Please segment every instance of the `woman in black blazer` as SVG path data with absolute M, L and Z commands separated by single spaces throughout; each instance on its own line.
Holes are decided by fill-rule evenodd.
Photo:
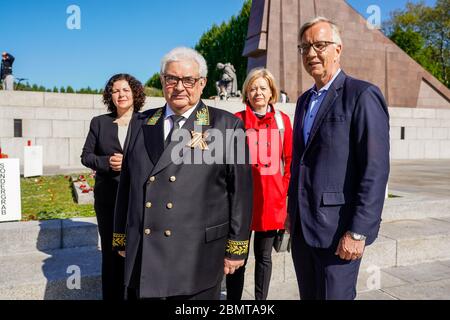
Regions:
M 144 88 L 140 82 L 132 76 L 127 74 L 116 74 L 107 82 L 103 95 L 103 101 L 110 113 L 94 117 L 91 122 L 90 129 L 83 148 L 81 159 L 83 165 L 95 171 L 94 206 L 96 213 L 101 241 L 102 253 L 102 291 L 104 300 L 122 300 L 124 296 L 123 274 L 124 270 L 124 259 L 117 252 L 112 250 L 112 241 L 114 210 L 117 190 L 119 182 L 122 160 L 127 148 L 127 138 L 130 134 L 128 127 L 133 116 L 141 109 L 145 102 Z

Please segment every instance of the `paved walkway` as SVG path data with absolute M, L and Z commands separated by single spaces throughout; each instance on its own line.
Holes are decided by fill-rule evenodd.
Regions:
M 440 199 L 443 198 L 450 198 L 450 160 L 393 160 L 391 163 L 391 172 L 389 180 L 389 193 L 409 193 L 419 195 L 423 197 Z
M 372 271 L 369 273 L 365 270 L 360 270 L 357 287 L 357 300 L 450 300 L 450 260 L 409 266 L 381 269 L 378 278 L 376 273 Z M 273 300 L 299 300 L 299 295 L 297 285 L 294 281 L 289 282 L 279 282 L 270 286 L 268 299 Z M 242 299 L 249 300 L 254 300 L 253 287 L 246 286 Z

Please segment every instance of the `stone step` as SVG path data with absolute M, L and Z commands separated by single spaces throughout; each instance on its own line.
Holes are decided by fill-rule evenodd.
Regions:
M 0 257 L 0 265 L 2 270 L 0 274 L 0 300 L 8 299 L 29 300 L 40 300 L 44 299 L 53 300 L 68 300 L 97 299 L 101 299 L 101 254 L 97 247 L 86 247 L 51 250 L 45 250 L 41 252 L 26 253 Z
M 401 197 L 386 199 L 383 210 L 382 218 L 384 222 L 388 222 L 402 220 L 406 220 L 430 218 L 450 217 L 450 199 L 432 199 L 428 197 L 422 197 L 416 194 L 410 194 L 392 191 Z
M 0 243 L 2 243 L 2 249 L 0 252 L 0 257 L 17 254 L 36 252 L 59 249 L 89 246 L 98 246 L 99 240 L 96 218 L 76 218 L 72 219 L 60 219 L 40 221 L 18 222 L 12 222 L 0 223 Z
M 450 260 L 446 260 L 408 266 L 384 268 L 376 270 L 366 270 L 361 268 L 358 276 L 357 289 L 357 300 L 421 300 L 431 299 L 435 300 L 440 299 L 448 300 L 450 297 Z M 268 299 L 273 300 L 296 300 L 300 299 L 296 279 L 292 279 L 284 282 L 275 281 L 273 275 L 269 290 Z M 253 285 L 246 281 L 243 294 L 243 300 L 254 300 L 254 289 Z M 251 276 L 248 274 L 246 280 Z
M 445 217 L 441 218 L 432 218 L 412 220 L 401 220 L 381 224 L 380 234 L 386 238 L 394 240 L 396 245 L 396 261 L 395 266 L 403 266 L 413 264 L 429 262 L 433 261 L 450 259 L 450 217 Z
M 393 267 L 398 267 L 445 260 L 450 260 L 450 218 L 426 218 L 428 219 L 408 220 L 402 220 L 382 223 L 380 230 L 379 236 L 375 242 L 366 248 L 362 262 L 360 272 L 370 274 L 382 269 Z M 280 284 L 297 281 L 291 255 L 289 252 L 285 252 L 277 253 L 273 250 L 272 259 L 273 270 L 272 273 L 272 282 L 276 284 Z M 250 256 L 247 264 L 246 271 L 245 286 L 252 289 L 254 285 L 254 267 L 255 263 L 253 253 L 253 244 L 252 242 Z

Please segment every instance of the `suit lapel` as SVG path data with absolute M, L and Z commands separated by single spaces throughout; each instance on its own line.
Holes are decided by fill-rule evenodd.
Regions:
M 142 124 L 142 128 L 144 136 L 145 147 L 150 159 L 155 166 L 164 150 L 164 116 L 166 107 L 162 107 L 155 111 L 155 113 L 150 117 Z
M 183 156 L 183 155 L 178 156 L 178 154 L 176 159 L 172 159 L 172 149 L 180 142 L 175 140 L 175 141 L 170 142 L 168 146 L 164 149 L 161 155 L 152 172 L 153 175 L 157 173 L 165 168 L 169 165 Z M 191 114 L 184 124 L 182 128 L 183 130 L 187 130 L 189 133 L 195 129 L 196 121 L 198 121 L 199 117 L 197 114 L 197 112 L 204 110 L 209 114 L 208 108 L 201 100 L 196 108 Z M 202 131 L 206 130 L 210 126 L 204 125 L 202 127 Z M 184 150 L 189 148 L 185 147 L 182 152 L 186 152 Z M 208 125 L 209 123 L 209 117 L 208 119 Z
M 107 133 L 108 135 L 108 140 L 114 142 L 114 146 L 116 150 L 121 150 L 123 154 L 125 154 L 124 153 L 120 144 L 120 142 L 118 138 L 118 127 L 117 123 L 114 122 L 116 118 L 116 116 L 115 115 L 111 115 L 110 124 L 110 131 L 109 129 Z
M 305 147 L 305 152 L 309 147 L 313 139 L 324 120 L 326 115 L 331 109 L 335 101 L 339 94 L 344 82 L 346 76 L 342 70 L 329 88 L 317 114 L 312 127 L 311 131 L 310 136 Z M 302 132 L 303 135 L 303 129 Z
M 123 154 L 124 156 L 127 152 L 128 148 L 130 144 L 132 134 L 133 126 L 133 121 L 136 122 L 136 119 L 138 115 L 137 113 L 133 113 L 132 118 L 129 125 L 126 137 L 124 144 L 123 150 Z M 136 128 L 135 129 L 136 131 Z
M 296 135 L 299 139 L 298 143 L 301 148 L 302 149 L 299 149 L 303 151 L 305 147 L 304 140 L 303 128 L 305 119 L 305 115 L 309 105 L 312 92 L 310 89 L 306 97 L 300 107 L 299 118 L 299 124 L 300 124 L 298 128 L 294 128 L 300 134 Z
M 133 148 L 136 141 L 136 139 L 140 131 L 141 125 L 141 124 L 144 120 L 146 116 L 145 115 L 140 113 L 136 113 L 132 118 L 130 122 L 128 131 L 127 136 L 126 149 L 124 146 L 124 153 L 123 151 L 124 156 L 126 156 L 127 152 Z

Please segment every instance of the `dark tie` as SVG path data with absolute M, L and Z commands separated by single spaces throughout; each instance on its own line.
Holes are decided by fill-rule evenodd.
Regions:
M 184 119 L 184 116 L 174 115 L 169 116 L 171 117 L 173 125 L 165 141 L 165 147 L 167 147 L 170 143 L 172 139 L 172 135 L 174 131 L 180 128 L 180 121 Z

